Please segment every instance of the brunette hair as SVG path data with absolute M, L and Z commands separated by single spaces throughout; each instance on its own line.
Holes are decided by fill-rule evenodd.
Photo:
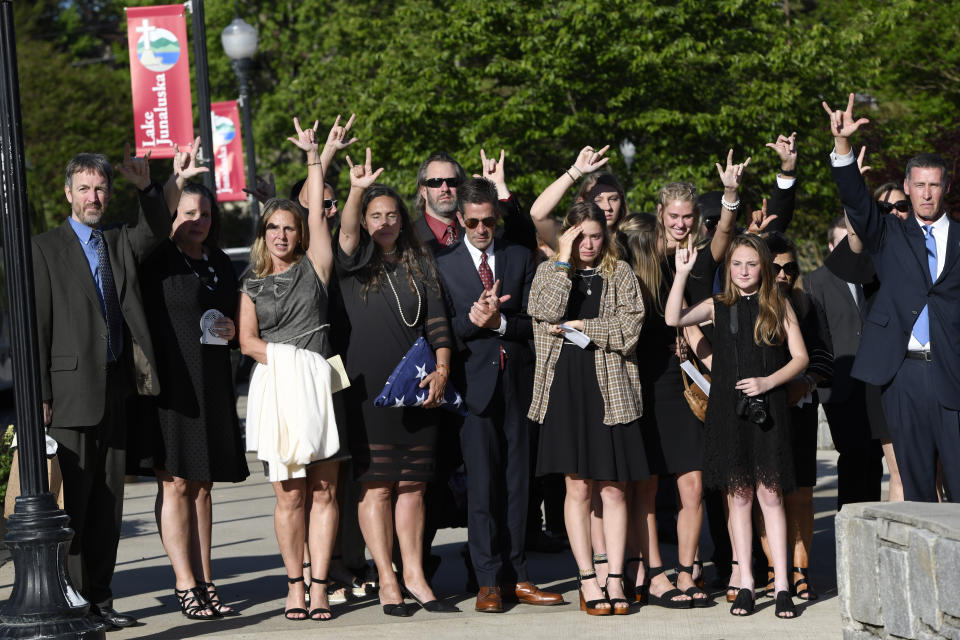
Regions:
M 603 277 L 608 278 L 612 277 L 615 271 L 617 262 L 619 258 L 617 248 L 607 224 L 605 214 L 593 201 L 588 202 L 577 202 L 570 208 L 565 217 L 560 231 L 560 235 L 570 228 L 588 220 L 596 222 L 601 226 L 603 237 L 603 249 L 598 261 L 597 266 L 600 270 Z M 569 277 L 573 276 L 572 269 Z
M 639 281 L 646 308 L 654 307 L 663 314 L 663 302 L 661 298 L 662 279 L 661 262 L 656 249 L 658 232 L 656 216 L 648 213 L 630 214 L 619 227 L 618 234 L 623 240 L 628 250 L 632 267 Z
M 65 169 L 65 184 L 68 189 L 72 189 L 73 176 L 77 173 L 84 172 L 90 172 L 99 174 L 107 180 L 108 194 L 112 194 L 114 178 L 114 171 L 107 157 L 103 154 L 96 153 L 82 152 L 73 157 L 68 163 Z
M 616 177 L 611 173 L 605 171 L 588 174 L 581 185 L 576 197 L 576 201 L 594 201 L 597 190 L 602 187 L 608 187 L 614 190 L 618 194 L 620 201 L 620 209 L 617 216 L 610 225 L 612 230 L 617 230 L 619 226 L 626 218 L 629 214 L 624 188 Z
M 888 196 L 892 191 L 897 190 L 903 192 L 904 188 L 903 183 L 888 182 L 881 185 L 873 191 L 873 196 L 874 200 L 878 201 Z
M 438 273 L 432 258 L 422 245 L 414 232 L 408 211 L 402 199 L 394 189 L 384 184 L 376 183 L 364 191 L 360 206 L 361 212 L 361 220 L 365 220 L 367 210 L 371 202 L 378 197 L 390 197 L 395 201 L 400 218 L 400 231 L 395 248 L 400 264 L 404 266 L 411 289 L 415 291 L 415 279 L 418 279 L 439 294 Z M 380 248 L 371 238 L 364 226 L 360 235 L 373 244 L 373 254 L 369 262 L 358 275 L 363 285 L 362 296 L 365 300 L 369 290 L 377 291 L 383 284 L 386 277 L 383 254 Z
M 217 204 L 216 199 L 207 187 L 200 183 L 188 182 L 184 187 L 181 193 L 181 198 L 186 195 L 195 195 L 206 199 L 210 203 L 211 217 L 211 225 L 206 238 L 203 243 L 206 246 L 213 249 L 219 248 L 219 236 L 221 225 L 221 215 Z M 175 210 L 172 216 L 175 220 L 178 212 L 179 211 Z
M 466 179 L 466 173 L 462 166 L 447 152 L 435 152 L 428 157 L 419 167 L 417 177 L 417 188 L 415 196 L 414 208 L 420 216 L 425 215 L 426 205 L 426 200 L 421 193 L 421 188 L 424 184 L 429 165 L 435 162 L 440 162 L 449 163 L 453 165 L 456 176 L 458 182 L 458 186 L 464 183 Z
M 739 289 L 733 283 L 730 266 L 731 259 L 735 250 L 741 247 L 752 249 L 758 254 L 760 261 L 760 282 L 757 294 L 758 298 L 759 314 L 755 324 L 753 337 L 755 344 L 771 346 L 781 344 L 786 340 L 786 331 L 784 321 L 786 316 L 785 299 L 779 292 L 772 267 L 772 257 L 765 241 L 759 236 L 744 233 L 734 237 L 726 253 L 725 260 L 725 282 L 724 291 L 716 296 L 716 300 L 728 306 L 734 306 L 741 296 Z
M 266 228 L 270 218 L 277 211 L 286 211 L 293 215 L 300 239 L 295 251 L 295 255 L 298 261 L 306 253 L 306 249 L 309 245 L 309 230 L 302 210 L 299 204 L 289 199 L 277 198 L 271 198 L 265 205 L 258 224 L 256 237 L 251 248 L 251 270 L 255 278 L 264 278 L 272 272 L 272 262 L 265 238 Z

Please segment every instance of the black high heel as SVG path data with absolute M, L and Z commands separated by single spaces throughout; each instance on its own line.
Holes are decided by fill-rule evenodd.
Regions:
M 789 590 L 783 590 L 776 593 L 775 608 L 775 613 L 778 618 L 785 619 L 796 618 L 796 612 Z M 789 613 L 791 615 L 784 615 Z
M 580 607 L 580 611 L 585 611 L 588 615 L 599 616 L 612 615 L 612 607 L 600 608 L 597 606 L 605 603 L 609 604 L 609 601 L 605 598 L 586 601 L 584 597 L 582 584 L 584 580 L 595 579 L 597 574 L 592 571 L 590 573 L 582 575 L 578 574 L 577 578 L 579 587 Z
M 182 614 L 189 619 L 196 620 L 210 620 L 218 617 L 216 611 L 209 606 L 205 596 L 199 585 L 189 589 L 180 590 L 175 588 L 174 592 L 179 602 L 180 609 Z M 211 611 L 211 615 L 200 615 L 200 612 L 206 610 Z
M 808 568 L 804 567 L 792 567 L 791 570 L 794 574 L 800 574 L 801 578 L 795 581 L 793 587 L 793 594 L 798 598 L 802 600 L 815 600 L 819 598 L 808 581 Z M 807 587 L 801 590 L 802 585 Z
M 308 618 L 311 620 L 324 622 L 333 619 L 331 608 L 311 608 L 308 613 Z M 329 579 L 319 579 L 311 575 L 311 588 L 314 583 L 322 585 L 325 590 L 326 586 L 329 582 Z M 323 614 L 330 614 L 330 618 L 314 617 L 317 615 L 321 615 Z
M 768 575 L 768 581 L 766 586 L 762 592 L 763 597 L 774 597 L 775 581 L 775 572 L 774 567 L 768 565 L 767 569 Z
M 692 600 L 673 600 L 678 596 L 687 595 L 682 591 L 675 587 L 658 596 L 650 592 L 648 586 L 648 604 L 666 608 L 677 609 L 685 609 L 693 607 Z M 648 568 L 647 578 L 652 586 L 652 579 L 664 573 L 664 568 L 661 566 Z
M 292 608 L 284 610 L 283 614 L 286 619 L 294 621 L 303 621 L 308 619 L 309 615 L 308 611 L 304 608 Z M 288 575 L 288 584 L 294 584 L 298 582 L 304 582 L 304 577 L 300 576 L 295 578 L 290 578 Z M 289 614 L 303 614 L 304 618 L 293 617 Z
M 632 593 L 632 599 L 638 604 L 647 604 L 646 587 L 646 574 L 644 581 L 639 585 L 625 577 L 625 589 L 628 599 L 631 599 L 631 594 L 626 591 L 629 588 Z M 635 562 L 642 566 L 643 562 L 643 557 L 631 557 L 626 559 L 624 564 L 625 572 L 630 563 Z
M 424 602 L 404 585 L 401 590 L 406 596 L 411 598 L 427 612 L 436 613 L 458 613 L 462 611 L 454 605 L 436 599 Z
M 737 587 L 728 584 L 726 592 L 726 600 L 728 603 L 732 603 L 736 600 L 738 589 Z M 734 565 L 738 565 L 738 561 L 734 560 L 731 563 L 731 576 L 732 574 L 732 568 Z
M 741 588 L 738 592 L 734 602 L 731 606 L 730 613 L 733 615 L 742 617 L 751 615 L 754 611 L 755 603 L 753 589 Z M 736 608 L 744 611 L 744 613 L 735 613 Z
M 207 597 L 206 600 L 210 608 L 218 615 L 226 617 L 239 616 L 240 612 L 227 605 L 223 604 L 216 589 L 216 585 L 212 582 L 198 582 L 198 586 L 204 589 Z
M 629 601 L 625 598 L 608 598 L 613 615 L 625 615 L 629 614 Z M 608 583 L 610 578 L 620 579 L 622 586 L 623 584 L 623 574 L 619 574 L 609 573 L 604 584 Z M 616 604 L 622 603 L 627 606 L 617 608 Z M 610 590 L 606 590 L 608 594 Z
M 695 607 L 706 607 L 711 605 L 712 603 L 710 599 L 704 591 L 694 582 L 694 586 L 690 587 L 682 592 L 691 598 L 692 606 Z M 693 565 L 688 566 L 682 565 L 677 565 L 677 572 L 689 573 L 692 580 L 693 572 Z M 697 595 L 701 595 L 701 597 L 697 597 Z

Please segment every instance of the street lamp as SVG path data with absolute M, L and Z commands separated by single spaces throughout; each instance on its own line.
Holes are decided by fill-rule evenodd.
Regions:
M 636 147 L 628 138 L 624 138 L 620 143 L 619 148 L 627 168 L 628 172 L 629 172 L 636 155 Z
M 226 54 L 231 60 L 231 65 L 237 77 L 239 86 L 239 101 L 242 109 L 242 113 L 247 171 L 247 182 L 251 189 L 256 185 L 256 168 L 250 99 L 249 76 L 253 57 L 256 52 L 258 38 L 257 29 L 240 18 L 236 17 L 221 33 L 222 46 Z M 251 243 L 255 240 L 259 218 L 259 204 L 255 198 L 248 196 L 252 221 L 253 234 Z

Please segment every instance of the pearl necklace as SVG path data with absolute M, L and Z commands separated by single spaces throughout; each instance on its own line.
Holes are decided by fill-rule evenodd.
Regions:
M 417 313 L 413 323 L 408 322 L 402 310 L 397 291 L 393 284 L 388 272 L 384 269 L 387 280 L 394 295 L 399 313 L 404 324 L 409 328 L 413 328 L 418 324 L 421 310 L 421 295 L 418 287 L 415 281 L 413 283 L 415 291 L 417 295 Z

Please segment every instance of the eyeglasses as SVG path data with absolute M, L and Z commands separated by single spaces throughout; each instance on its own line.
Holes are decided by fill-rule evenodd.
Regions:
M 337 205 L 338 201 L 337 199 L 323 199 L 323 206 L 324 210 L 329 210 Z
M 778 275 L 781 270 L 788 276 L 795 277 L 799 275 L 799 269 L 798 262 L 788 262 L 782 265 L 773 262 L 773 266 L 774 276 Z
M 877 206 L 880 212 L 884 214 L 890 214 L 895 209 L 902 213 L 907 213 L 909 210 L 909 203 L 905 200 L 901 200 L 896 202 L 890 202 L 878 201 Z
M 481 223 L 488 228 L 492 228 L 496 226 L 497 221 L 497 217 L 487 217 L 482 219 L 476 218 L 466 218 L 463 222 L 464 226 L 469 229 L 475 229 Z
M 448 178 L 431 178 L 424 180 L 424 184 L 428 187 L 433 188 L 440 188 L 444 183 L 450 188 L 456 188 L 459 184 L 459 179 L 456 177 L 450 177 Z

